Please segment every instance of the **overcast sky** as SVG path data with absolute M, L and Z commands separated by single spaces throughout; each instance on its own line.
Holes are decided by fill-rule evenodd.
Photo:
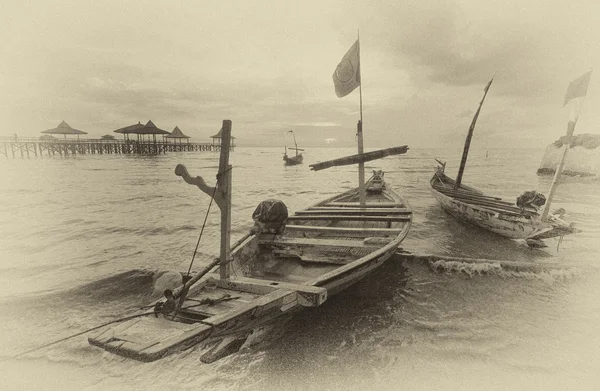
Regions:
M 287 130 L 293 130 L 301 146 L 354 145 L 356 123 L 359 118 L 359 89 L 344 98 L 336 98 L 332 80 L 333 70 L 360 33 L 365 147 L 382 147 L 408 144 L 412 147 L 461 146 L 485 85 L 495 72 L 495 78 L 478 122 L 474 142 L 482 146 L 543 147 L 565 133 L 569 112 L 561 106 L 569 82 L 600 63 L 600 2 L 596 0 L 507 0 L 491 2 L 481 0 L 285 1 L 164 1 L 3 1 L 0 5 L 0 89 L 1 135 L 40 136 L 40 131 L 57 126 L 62 120 L 96 138 L 122 127 L 151 119 L 157 126 L 171 132 L 176 125 L 196 141 L 206 141 L 219 130 L 222 120 L 231 118 L 238 145 L 284 145 Z M 594 71 L 576 133 L 600 133 L 600 71 Z

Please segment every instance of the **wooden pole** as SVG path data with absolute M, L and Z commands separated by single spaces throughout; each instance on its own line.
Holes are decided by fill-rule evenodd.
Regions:
M 231 271 L 230 233 L 231 223 L 231 191 L 232 183 L 231 166 L 229 163 L 229 149 L 231 138 L 231 132 L 232 124 L 231 120 L 223 120 L 223 126 L 221 152 L 220 156 L 217 191 L 221 194 L 221 196 L 224 201 L 221 211 L 221 221 L 220 274 L 220 279 L 229 279 Z
M 366 206 L 366 194 L 365 183 L 364 162 L 362 161 L 358 163 L 358 169 L 359 191 L 359 200 L 361 208 Z M 358 153 L 361 154 L 364 152 L 363 145 L 362 124 L 362 120 L 358 122 L 357 126 L 358 146 Z
M 364 152 L 362 127 L 363 121 L 363 114 L 362 91 L 362 79 L 360 63 L 360 35 L 358 30 L 357 32 L 357 39 L 359 43 L 358 48 L 358 75 L 360 79 L 359 82 L 359 89 L 360 119 L 357 125 L 358 150 L 358 154 L 362 154 Z M 364 162 L 359 162 L 358 167 L 359 195 L 359 200 L 361 208 L 366 206 L 365 172 L 364 174 Z
M 472 136 L 475 126 L 477 120 L 481 110 L 483 103 L 488 92 L 490 86 L 494 78 L 492 78 L 484 90 L 484 94 L 470 126 L 468 134 L 465 143 L 461 160 L 459 171 L 454 185 L 454 189 L 458 189 L 461 183 L 467 159 Z
M 546 221 L 549 213 L 551 203 L 558 185 L 561 174 L 565 164 L 568 151 L 570 148 L 571 141 L 574 131 L 576 123 L 575 121 L 569 121 L 567 133 L 563 151 L 561 158 L 556 170 L 547 198 L 541 218 L 542 221 Z

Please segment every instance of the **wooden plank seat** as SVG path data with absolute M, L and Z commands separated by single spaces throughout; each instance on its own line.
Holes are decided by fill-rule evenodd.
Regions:
M 310 253 L 306 254 L 298 252 L 291 250 L 274 250 L 273 254 L 281 258 L 297 260 L 301 262 L 308 263 L 316 264 L 337 265 L 344 265 L 352 261 L 356 258 L 351 257 L 347 252 L 345 256 L 341 256 L 338 252 L 329 254 L 325 252 L 326 253 Z
M 346 215 L 350 214 L 369 215 L 375 215 L 408 214 L 412 214 L 411 210 L 404 208 L 337 208 L 317 207 L 313 207 L 308 209 L 296 212 L 295 215 L 310 214 L 325 214 Z
M 285 229 L 287 230 L 291 229 L 292 230 L 304 232 L 335 233 L 363 233 L 373 235 L 377 234 L 382 235 L 397 235 L 402 232 L 402 228 L 365 228 L 361 227 L 357 228 L 347 227 L 329 227 L 319 226 L 297 225 L 287 225 Z
M 352 215 L 344 215 L 322 214 L 307 214 L 305 215 L 297 215 L 288 217 L 288 221 L 317 220 L 344 221 L 371 221 L 394 222 L 403 222 L 410 221 L 412 215 L 408 214 L 404 214 L 389 216 L 384 215 L 376 216 Z
M 344 208 L 352 207 L 356 208 L 361 206 L 359 202 L 330 202 L 322 205 L 325 207 L 346 207 Z M 365 206 L 368 208 L 394 208 L 399 206 L 399 204 L 394 202 L 372 202 L 372 201 Z
M 308 306 L 317 306 L 322 304 L 327 298 L 327 291 L 325 288 L 308 285 L 298 284 L 287 282 L 245 277 L 232 277 L 227 280 L 219 280 L 219 286 L 228 289 L 236 291 L 244 291 L 264 295 L 269 295 L 276 291 L 281 290 L 287 292 L 291 291 L 301 293 L 308 303 L 300 302 L 301 305 Z
M 259 239 L 259 244 L 263 245 L 282 246 L 295 246 L 342 247 L 360 248 L 371 247 L 381 247 L 381 241 L 372 239 L 381 239 L 385 240 L 389 238 L 366 238 L 362 240 L 325 239 L 311 238 L 290 238 L 277 236 L 271 239 Z

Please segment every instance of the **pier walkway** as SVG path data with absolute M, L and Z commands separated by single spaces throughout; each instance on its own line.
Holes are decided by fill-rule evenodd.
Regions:
M 169 152 L 198 151 L 220 151 L 220 144 L 210 143 L 181 143 L 161 141 L 115 140 L 91 139 L 67 139 L 41 140 L 37 138 L 10 138 L 0 138 L 0 156 L 14 157 L 60 156 L 94 154 L 163 154 Z

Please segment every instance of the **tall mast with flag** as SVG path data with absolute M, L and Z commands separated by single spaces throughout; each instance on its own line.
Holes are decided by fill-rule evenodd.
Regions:
M 346 53 L 336 68 L 333 74 L 333 79 L 335 88 L 335 92 L 338 98 L 346 96 L 359 87 L 360 111 L 360 119 L 357 125 L 358 154 L 363 154 L 364 150 L 363 143 L 362 125 L 363 121 L 362 114 L 362 88 L 360 66 L 360 40 L 359 36 L 355 42 Z M 365 180 L 364 169 L 364 162 L 358 162 L 359 197 L 360 205 L 364 206 L 366 202 Z
M 563 106 L 570 104 L 570 116 L 567 129 L 566 139 L 563 146 L 563 154 L 556 170 L 555 174 L 541 218 L 543 220 L 547 219 L 551 202 L 558 184 L 558 182 L 566 160 L 567 153 L 570 148 L 571 141 L 574 131 L 584 99 L 587 94 L 588 85 L 591 77 L 592 72 L 591 70 L 570 83 L 567 90 Z

